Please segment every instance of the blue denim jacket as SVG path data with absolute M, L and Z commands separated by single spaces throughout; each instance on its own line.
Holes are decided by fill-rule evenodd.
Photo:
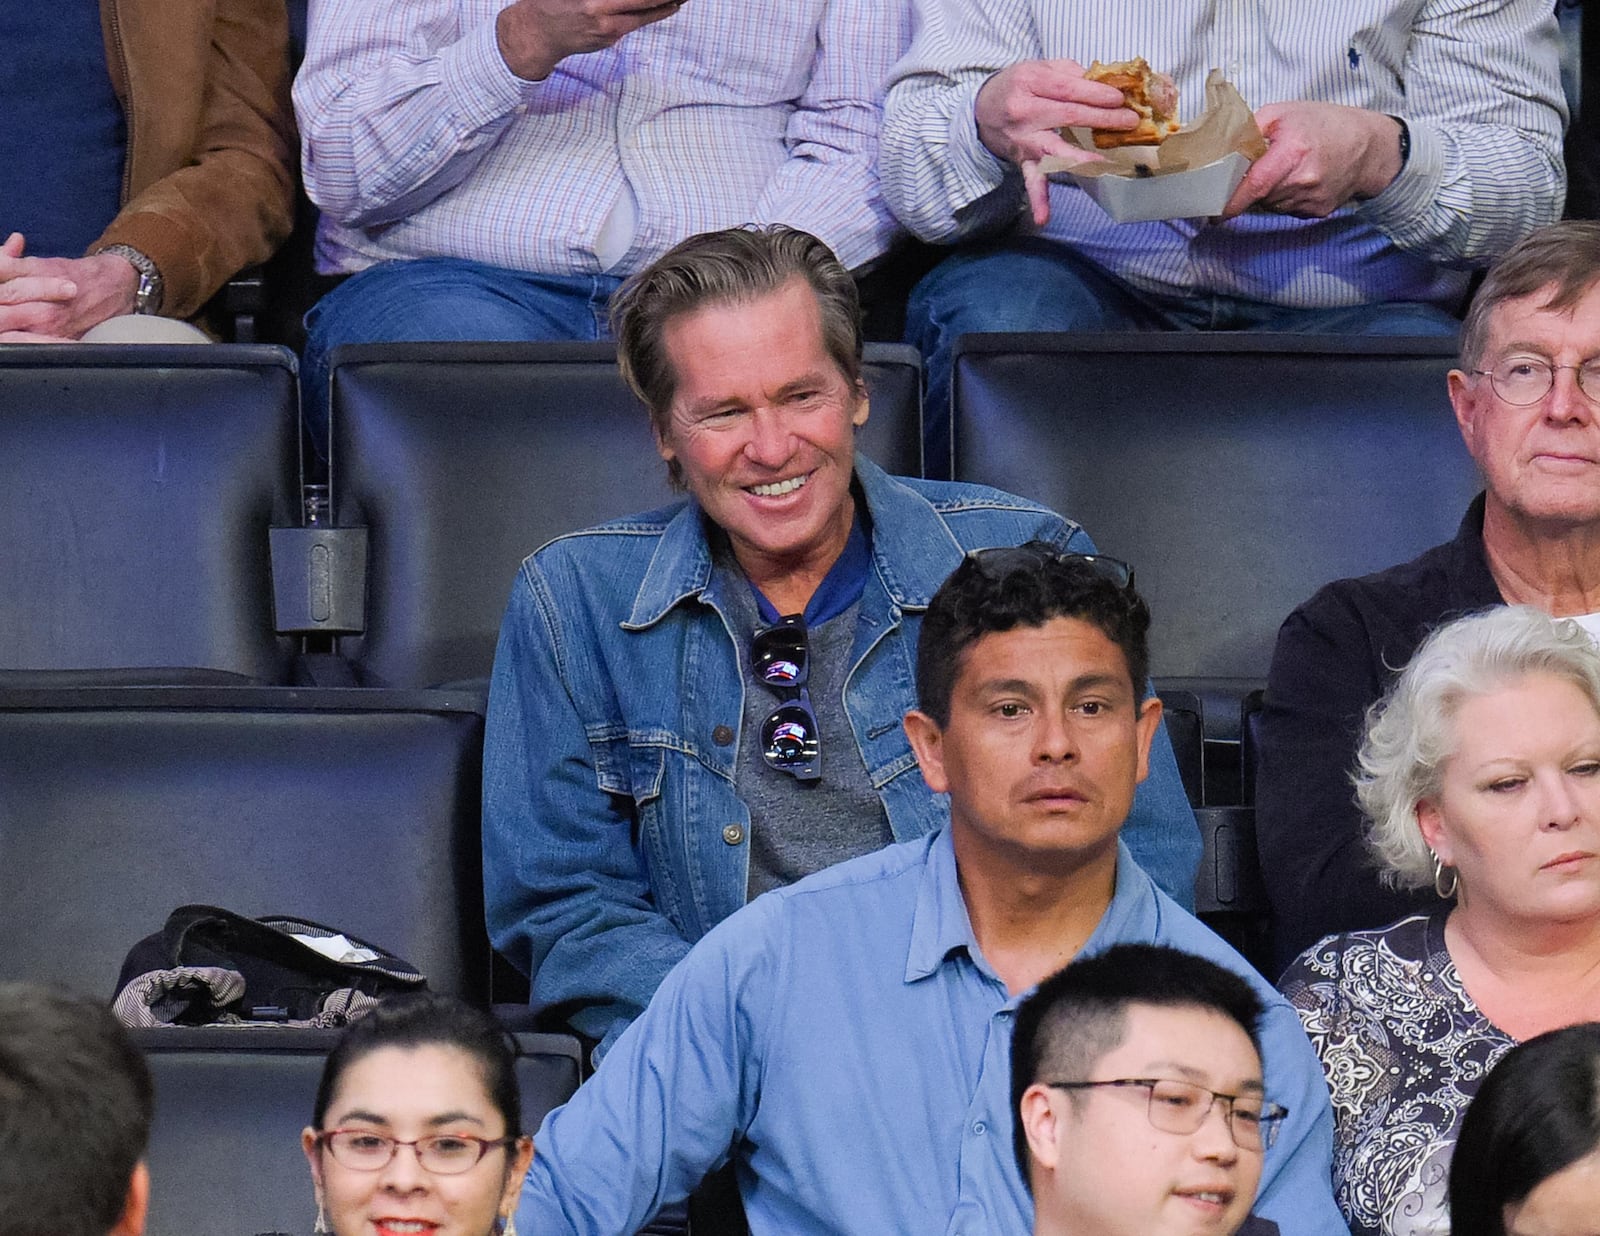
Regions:
M 484 761 L 483 818 L 488 929 L 495 946 L 532 979 L 532 1003 L 556 1010 L 605 1047 L 642 1010 L 667 972 L 703 934 L 746 902 L 750 819 L 733 785 L 745 684 L 744 643 L 730 626 L 697 507 L 691 502 L 557 538 L 523 562 L 501 631 L 490 688 Z M 915 658 L 921 613 L 967 549 L 1044 539 L 1084 553 L 1094 549 L 1084 531 L 1038 504 L 981 486 L 893 478 L 858 455 L 855 474 L 871 516 L 873 567 L 863 595 L 844 700 L 860 755 L 881 797 L 895 840 L 910 840 L 944 825 L 948 803 L 925 785 L 900 723 L 915 701 Z M 1163 731 L 1123 835 L 1139 863 L 1184 905 L 1190 905 L 1201 842 Z

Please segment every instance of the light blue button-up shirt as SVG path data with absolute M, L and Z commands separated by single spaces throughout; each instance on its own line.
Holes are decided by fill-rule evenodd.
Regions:
M 1012 1158 L 1009 1056 L 1015 999 L 980 953 L 961 894 L 948 830 L 847 862 L 759 898 L 715 927 L 668 976 L 644 1014 L 623 1034 L 594 1077 L 544 1122 L 516 1221 L 523 1233 L 630 1234 L 662 1204 L 686 1195 L 708 1171 L 733 1156 L 752 1233 L 1025 1234 L 1032 1227 L 1032 1205 Z M 1084 949 L 1089 954 L 1126 940 L 1167 944 L 1201 954 L 1247 977 L 1266 1004 L 1261 1036 L 1269 1097 L 1291 1113 L 1267 1158 L 1256 1213 L 1277 1221 L 1284 1236 L 1348 1236 L 1331 1195 L 1332 1121 L 1321 1069 L 1292 1009 L 1237 953 L 1160 891 L 1121 847 L 1113 901 Z

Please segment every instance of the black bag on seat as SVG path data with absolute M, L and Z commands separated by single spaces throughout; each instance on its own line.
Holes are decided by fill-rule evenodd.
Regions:
M 115 1012 L 127 1024 L 137 1026 L 265 1023 L 338 1027 L 388 994 L 426 990 L 426 980 L 411 964 L 381 948 L 323 924 L 287 916 L 251 918 L 209 905 L 185 905 L 173 911 L 162 930 L 139 941 L 126 957 L 118 980 Z M 308 941 L 330 941 L 323 950 Z

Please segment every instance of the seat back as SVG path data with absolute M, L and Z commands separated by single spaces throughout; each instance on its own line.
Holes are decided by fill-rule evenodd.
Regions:
M 1197 808 L 1206 804 L 1205 783 L 1204 707 L 1200 696 L 1194 692 L 1157 685 L 1163 708 L 1162 720 L 1174 753 L 1182 783 L 1191 806 Z
M 366 632 L 341 639 L 339 649 L 373 685 L 422 686 L 486 676 L 513 575 L 521 560 L 552 536 L 674 501 L 644 410 L 627 389 L 615 364 L 614 345 L 602 344 L 446 344 L 362 345 L 337 349 L 332 360 L 330 481 L 335 525 L 369 527 L 370 558 Z M 891 472 L 916 473 L 920 464 L 920 361 L 905 345 L 869 345 L 865 375 L 872 395 L 871 415 L 860 436 L 861 450 Z
M 0 690 L 0 976 L 66 985 L 110 998 L 128 948 L 162 926 L 170 910 L 185 903 L 216 904 L 249 915 L 286 914 L 328 924 L 383 946 L 419 967 L 434 989 L 486 1000 L 489 956 L 482 906 L 479 801 L 482 723 L 478 697 L 460 693 L 301 691 L 261 688 L 120 689 L 116 690 Z
M 273 630 L 267 527 L 299 520 L 298 399 L 294 356 L 282 348 L 237 346 L 10 345 L 0 350 L 0 489 L 0 670 L 88 670 L 118 667 L 203 667 L 274 683 L 285 679 L 293 648 Z
M 156 1105 L 148 1156 L 153 1188 L 147 1230 L 150 1236 L 253 1236 L 258 1233 L 309 1233 L 316 1212 L 308 1166 L 301 1148 L 300 1131 L 311 1123 L 315 1094 L 325 1056 L 339 1037 L 337 1031 L 230 1028 L 158 1029 L 135 1032 L 150 1064 L 155 1084 Z M 578 1084 L 580 1057 L 577 1040 L 563 1035 L 519 1034 L 517 1067 L 525 1132 L 535 1129 L 548 1111 L 569 1098 Z
M 1450 412 L 1445 377 L 1455 356 L 1449 341 L 1268 335 L 1013 335 L 967 336 L 956 349 L 953 384 L 956 473 L 959 480 L 985 482 L 1041 501 L 1083 524 L 1102 551 L 1131 561 L 1153 614 L 1151 671 L 1157 676 L 1264 678 L 1279 623 L 1293 608 L 1330 580 L 1383 568 L 1450 538 L 1479 482 Z

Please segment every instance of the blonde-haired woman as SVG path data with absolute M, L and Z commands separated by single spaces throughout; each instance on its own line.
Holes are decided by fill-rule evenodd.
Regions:
M 1600 1017 L 1600 652 L 1581 627 L 1514 605 L 1459 619 L 1430 635 L 1386 696 L 1370 712 L 1355 779 L 1373 853 L 1396 885 L 1435 888 L 1440 908 L 1376 930 L 1329 936 L 1300 956 L 1280 981 L 1322 1060 L 1331 1090 L 1336 1124 L 1334 1189 L 1355 1236 L 1421 1236 L 1448 1232 L 1448 1168 L 1461 1118 L 1486 1072 L 1519 1041 L 1547 1030 Z

